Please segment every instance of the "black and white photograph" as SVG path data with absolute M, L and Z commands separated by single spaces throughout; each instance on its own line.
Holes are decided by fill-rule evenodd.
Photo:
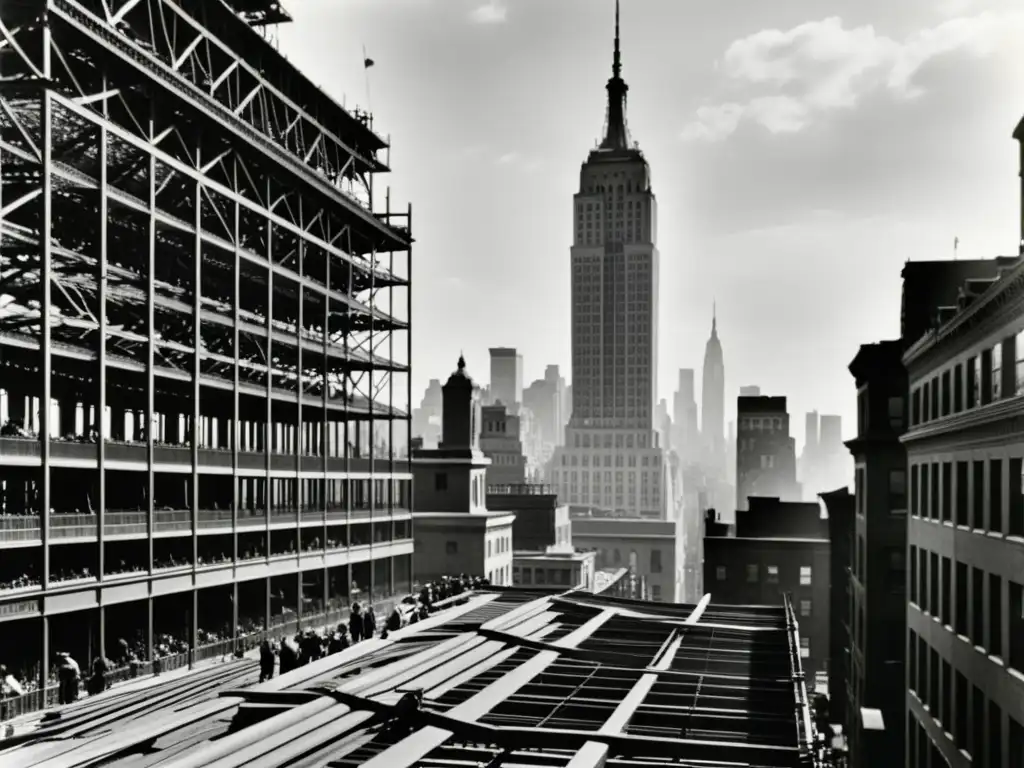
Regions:
M 1024 768 L 1024 4 L 1019 0 L 0 0 L 0 768 Z

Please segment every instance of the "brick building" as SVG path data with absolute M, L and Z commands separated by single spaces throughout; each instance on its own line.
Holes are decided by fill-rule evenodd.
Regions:
M 818 503 L 781 501 L 777 498 L 750 497 L 749 510 L 737 510 L 735 525 L 725 525 L 716 520 L 714 510 L 708 510 L 703 544 L 704 590 L 712 595 L 712 602 L 735 605 L 780 605 L 786 593 L 790 594 L 800 623 L 801 652 L 809 680 L 827 668 L 829 655 L 829 546 L 827 525 Z

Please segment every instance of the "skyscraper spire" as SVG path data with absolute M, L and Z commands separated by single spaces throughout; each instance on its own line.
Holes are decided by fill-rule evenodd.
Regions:
M 613 66 L 613 78 L 620 78 L 621 71 L 620 36 L 620 15 L 619 0 L 616 0 L 615 7 L 615 30 L 614 43 Z
M 605 150 L 627 150 L 629 146 L 629 138 L 626 123 L 626 95 L 628 91 L 628 86 L 621 77 L 620 29 L 619 0 L 615 2 L 615 28 L 613 62 L 613 76 L 608 81 L 606 87 L 608 94 L 608 101 L 605 134 L 599 148 Z

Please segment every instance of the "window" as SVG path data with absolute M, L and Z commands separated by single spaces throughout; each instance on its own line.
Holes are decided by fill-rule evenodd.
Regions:
M 725 566 L 716 566 L 716 581 L 725 581 L 727 577 L 727 570 Z
M 800 586 L 810 586 L 812 582 L 812 570 L 810 566 L 800 566 Z
M 967 637 L 968 631 L 968 566 L 958 561 L 955 567 L 955 584 L 954 627 L 956 634 Z
M 998 342 L 991 350 L 991 400 L 995 401 L 1000 399 L 1002 395 L 1001 382 L 1002 377 L 1003 347 L 1002 342 Z
M 487 542 L 487 556 L 488 558 L 492 557 L 493 551 L 493 542 L 489 539 Z
M 951 560 L 944 556 L 941 559 L 941 597 L 940 620 L 943 625 L 949 626 L 952 624 L 951 609 L 952 574 L 951 569 Z
M 1007 658 L 1008 666 L 1024 674 L 1024 586 L 1014 581 L 1008 581 L 1009 601 L 1009 609 L 1007 614 L 1009 643 Z
M 443 492 L 448 490 L 447 473 L 440 472 L 435 474 L 435 491 Z
M 651 585 L 651 596 L 653 601 L 661 601 L 661 585 Z
M 948 370 L 941 375 L 941 414 L 943 417 L 950 415 L 951 407 L 951 372 Z
M 968 725 L 968 686 L 966 677 L 958 671 L 955 673 L 954 708 L 955 712 L 954 739 L 958 748 L 966 750 L 968 746 L 967 735 Z
M 915 426 L 921 423 L 921 391 L 919 387 L 912 392 L 912 424 Z
M 900 515 L 905 515 L 907 510 L 907 478 L 905 469 L 892 469 L 889 473 L 889 510 L 891 514 Z
M 992 459 L 990 463 L 990 516 L 988 530 L 994 532 L 1002 532 L 1003 502 L 1002 459 Z
M 973 461 L 973 505 L 972 516 L 973 520 L 972 524 L 975 529 L 984 529 L 984 461 Z
M 812 608 L 812 604 L 811 600 L 806 599 L 802 599 L 800 602 L 800 617 L 807 617 L 811 616 Z
M 989 716 L 988 720 L 989 728 L 988 740 L 989 758 L 989 765 L 996 766 L 1000 766 L 1004 764 L 1002 760 L 1003 753 L 1002 748 L 1002 710 L 995 701 L 989 701 Z
M 662 573 L 662 555 L 661 551 L 657 549 L 652 549 L 650 555 L 650 563 L 651 573 L 658 574 Z
M 972 632 L 971 637 L 972 644 L 977 647 L 984 647 L 985 643 L 984 630 L 984 572 L 977 568 L 972 568 L 972 603 L 971 607 L 972 615 L 971 628 Z
M 980 356 L 979 365 L 980 373 L 979 396 L 979 404 L 984 405 L 992 402 L 992 370 L 993 354 L 991 349 L 983 351 Z
M 963 364 L 956 364 L 954 371 L 954 413 L 960 413 L 963 409 L 964 392 L 963 381 Z
M 447 541 L 445 547 L 446 551 L 446 555 L 454 555 L 458 554 L 458 541 Z
M 1002 644 L 1002 578 L 995 574 L 989 574 L 989 612 L 990 628 L 988 642 L 988 650 L 991 655 L 1002 656 L 1003 649 Z
M 909 548 L 910 556 L 910 574 L 909 597 L 910 602 L 918 603 L 918 562 L 917 547 L 911 544 Z
M 920 492 L 919 496 L 920 500 L 918 513 L 923 518 L 928 518 L 929 514 L 930 464 L 924 463 L 920 465 L 921 480 L 920 483 Z
M 767 568 L 767 583 L 777 584 L 779 580 L 779 575 L 778 566 L 770 565 Z
M 802 659 L 806 659 L 810 657 L 810 645 L 809 638 L 803 637 L 800 640 L 801 649 L 800 647 L 800 655 Z
M 920 497 L 919 474 L 919 468 L 916 464 L 911 466 L 911 477 L 912 509 L 912 513 L 916 516 L 920 516 L 920 510 L 919 503 Z
M 774 468 L 774 455 L 761 455 L 760 459 L 761 469 L 770 469 Z
M 955 507 L 954 514 L 957 525 L 968 526 L 968 462 L 964 461 L 956 461 L 955 490 Z
M 1015 370 L 1015 386 L 1014 395 L 1020 395 L 1024 394 L 1024 331 L 1019 331 L 1014 340 L 1015 354 L 1016 361 Z
M 1007 534 L 1017 536 L 1024 536 L 1024 462 L 1019 458 L 1011 458 L 1010 462 L 1009 471 L 1010 476 L 1008 522 Z
M 966 368 L 966 409 L 973 409 L 978 403 L 978 394 L 980 390 L 980 383 L 978 373 L 977 357 L 972 357 L 967 361 Z
M 759 578 L 759 566 L 756 564 L 748 564 L 746 567 L 746 572 L 747 582 L 752 583 L 758 582 Z
M 941 499 L 941 519 L 946 522 L 951 522 L 952 518 L 952 462 L 943 462 L 941 465 L 941 490 L 942 494 Z

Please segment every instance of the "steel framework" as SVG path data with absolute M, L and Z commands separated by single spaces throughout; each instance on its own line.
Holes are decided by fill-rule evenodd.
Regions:
M 0 358 L 5 416 L 28 434 L 0 437 L 5 513 L 21 511 L 16 538 L 0 519 L 0 547 L 31 545 L 41 553 L 37 609 L 23 612 L 43 617 L 42 679 L 48 662 L 46 622 L 57 550 L 70 526 L 76 539 L 98 542 L 95 576 L 105 581 L 105 542 L 132 535 L 148 542 L 143 579 L 155 577 L 154 539 L 167 532 L 192 538 L 192 567 L 199 570 L 200 534 L 219 525 L 233 535 L 231 561 L 240 562 L 239 530 L 260 530 L 273 574 L 323 568 L 330 525 L 364 521 L 386 525 L 409 518 L 411 485 L 406 456 L 411 340 L 411 210 L 374 212 L 373 177 L 387 170 L 388 141 L 374 131 L 369 115 L 347 111 L 323 95 L 252 28 L 289 19 L 277 3 L 251 0 L 3 0 L 0 18 Z M 272 536 L 300 535 L 311 527 L 323 530 L 316 561 L 297 556 L 284 568 L 272 562 Z M 126 522 L 107 477 L 114 471 L 138 471 L 145 479 L 139 521 Z M 68 467 L 96 471 L 87 502 L 96 517 L 85 526 L 67 516 Z M 335 551 L 333 563 L 412 555 L 409 526 L 399 542 L 374 536 L 369 555 Z M 170 475 L 186 479 L 185 499 L 159 498 Z M 231 477 L 228 494 L 213 490 L 220 476 Z M 210 514 L 217 501 L 231 509 L 229 517 Z M 270 571 L 248 571 L 269 583 Z M 198 598 L 197 578 L 186 587 Z
M 162 768 L 323 766 L 380 768 L 474 766 L 637 768 L 641 766 L 820 766 L 800 662 L 797 627 L 792 608 L 738 608 L 703 604 L 690 606 L 643 603 L 572 592 L 542 597 L 512 589 L 474 599 L 466 606 L 250 688 L 222 693 L 215 714 L 196 706 L 145 726 L 134 724 L 129 733 L 89 743 L 89 756 L 107 765 L 158 766 Z M 197 740 L 194 728 L 201 717 L 205 726 Z M 410 693 L 421 701 L 410 709 Z

